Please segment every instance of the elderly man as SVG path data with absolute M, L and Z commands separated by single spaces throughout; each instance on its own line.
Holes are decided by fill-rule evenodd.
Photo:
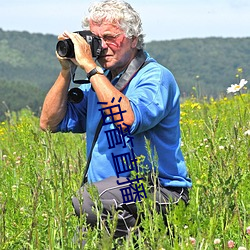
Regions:
M 92 5 L 89 9 L 89 15 L 84 19 L 83 24 L 84 29 L 89 29 L 101 42 L 101 54 L 94 60 L 91 50 L 90 45 L 79 33 L 66 32 L 60 36 L 58 40 L 70 39 L 74 45 L 75 58 L 60 57 L 57 53 L 58 59 L 61 65 L 61 70 L 57 79 L 45 98 L 40 121 L 40 125 L 43 130 L 80 133 L 86 132 L 87 138 L 87 147 L 88 167 L 85 180 L 97 188 L 103 207 L 101 217 L 104 221 L 109 214 L 111 220 L 114 209 L 119 211 L 117 227 L 115 237 L 125 236 L 135 224 L 137 219 L 136 203 L 151 196 L 146 194 L 154 191 L 153 187 L 146 191 L 139 173 L 143 172 L 150 178 L 143 178 L 148 182 L 148 186 L 152 185 L 151 172 L 157 172 L 156 199 L 158 211 L 166 212 L 166 206 L 170 203 L 176 203 L 182 200 L 188 204 L 188 190 L 191 186 L 191 181 L 188 177 L 185 162 L 181 151 L 179 90 L 176 82 L 170 71 L 158 63 L 144 51 L 144 46 L 141 20 L 137 12 L 126 2 L 115 0 L 106 0 Z M 83 202 L 79 202 L 79 198 L 73 198 L 73 204 L 77 215 L 85 214 L 89 224 L 95 227 L 97 220 L 92 208 L 94 204 L 88 192 L 84 181 L 80 191 Z M 79 86 L 83 94 L 83 98 L 77 103 L 70 101 L 68 94 L 69 87 L 72 80 L 72 72 L 76 66 L 87 74 L 89 83 Z M 137 158 L 141 156 L 145 157 L 143 163 L 146 168 L 141 168 Z M 149 142 L 151 150 L 146 150 L 146 141 Z M 102 125 L 98 122 L 102 120 Z

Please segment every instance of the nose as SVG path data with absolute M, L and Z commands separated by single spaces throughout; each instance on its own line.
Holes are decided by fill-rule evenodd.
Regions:
M 102 43 L 102 47 L 103 49 L 107 49 L 108 47 L 108 46 L 104 39 L 102 37 L 101 39 Z

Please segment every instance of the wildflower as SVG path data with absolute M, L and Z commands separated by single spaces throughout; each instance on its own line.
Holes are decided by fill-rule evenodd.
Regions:
M 215 239 L 214 240 L 214 244 L 220 244 L 221 242 L 222 241 L 218 238 L 217 238 Z
M 197 185 L 201 185 L 203 183 L 199 180 L 197 180 L 196 183 Z
M 229 240 L 228 243 L 228 248 L 234 248 L 235 244 L 233 240 Z
M 24 207 L 21 207 L 20 209 L 20 213 L 23 214 L 25 211 Z
M 224 150 L 224 146 L 220 145 L 219 148 L 219 150 Z
M 245 137 L 246 136 L 250 136 L 250 130 L 248 130 L 244 132 Z
M 244 68 L 240 67 L 237 69 L 238 73 L 243 73 L 243 69 Z
M 227 93 L 234 93 L 239 91 L 245 86 L 248 81 L 244 80 L 246 79 L 241 79 L 240 83 L 238 84 L 231 84 L 231 86 L 227 88 Z
M 192 103 L 191 106 L 192 109 L 201 109 L 201 107 L 199 103 Z
M 241 246 L 237 249 L 240 250 L 247 250 L 246 247 Z
M 48 214 L 44 212 L 42 215 L 42 216 L 45 222 L 46 221 L 48 220 Z
M 196 239 L 192 237 L 189 238 L 189 239 L 192 245 L 195 245 L 196 243 Z
M 249 225 L 246 229 L 246 232 L 249 236 L 250 234 L 250 227 Z
M 13 185 L 12 187 L 12 191 L 15 192 L 17 189 L 17 185 Z

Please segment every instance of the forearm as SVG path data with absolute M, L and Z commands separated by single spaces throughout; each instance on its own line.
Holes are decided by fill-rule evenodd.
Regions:
M 40 119 L 40 126 L 42 130 L 50 130 L 53 132 L 55 132 L 58 125 L 61 122 L 65 115 L 67 108 L 67 97 L 70 81 L 70 75 L 69 70 L 62 70 L 59 75 L 57 79 L 45 98 L 44 102 Z
M 90 79 L 91 84 L 96 93 L 97 97 L 103 108 L 105 108 L 116 105 L 120 106 L 120 111 L 118 108 L 112 108 L 112 115 L 115 121 L 117 120 L 121 120 L 121 111 L 125 111 L 122 114 L 122 121 L 115 123 L 116 126 L 121 124 L 122 129 L 126 129 L 128 124 L 130 127 L 134 121 L 134 114 L 128 98 L 115 88 L 106 76 L 99 74 L 94 74 Z M 71 60 L 74 64 L 78 66 L 87 73 L 88 73 L 92 70 L 97 66 L 92 56 L 91 50 L 89 45 L 80 35 L 75 33 L 65 32 L 64 36 L 71 39 L 74 44 L 75 58 Z M 122 72 L 126 65 L 125 64 L 122 68 L 116 69 L 114 73 L 117 75 L 118 71 Z M 109 116 L 108 110 L 105 110 L 106 115 Z M 137 49 L 133 49 L 134 53 L 137 53 Z M 132 61 L 132 52 L 130 58 Z M 129 58 L 126 63 L 129 64 Z M 115 112 L 118 115 L 113 115 Z
M 122 114 L 123 118 L 123 121 L 115 123 L 117 124 L 115 125 L 121 125 L 123 130 L 127 128 L 123 123 L 130 126 L 133 124 L 134 120 L 134 115 L 129 99 L 113 86 L 107 78 L 103 75 L 95 74 L 97 75 L 92 76 L 90 80 L 93 88 L 95 91 L 98 98 L 99 102 L 104 103 L 108 103 L 106 104 L 102 104 L 103 109 L 104 108 L 116 105 L 120 105 L 121 112 L 122 111 L 126 111 Z M 121 116 L 119 112 L 118 108 L 114 109 L 112 109 L 112 113 L 118 113 L 118 114 L 114 116 L 114 120 L 120 120 Z M 108 115 L 107 111 L 105 111 L 107 116 Z M 113 98 L 113 102 L 111 102 L 112 100 Z

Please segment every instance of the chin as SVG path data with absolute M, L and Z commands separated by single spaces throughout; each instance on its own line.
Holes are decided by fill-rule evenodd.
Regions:
M 114 66 L 113 63 L 105 61 L 106 60 L 101 60 L 99 61 L 98 61 L 102 67 L 106 69 L 110 69 Z

